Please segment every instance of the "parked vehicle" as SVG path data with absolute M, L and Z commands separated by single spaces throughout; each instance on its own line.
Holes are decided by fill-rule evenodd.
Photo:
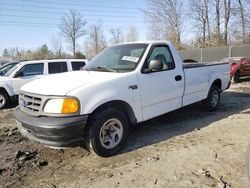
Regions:
M 1 66 L 0 67 L 0 76 L 4 75 L 6 72 L 7 72 L 13 67 L 17 64 L 19 63 L 17 62 L 10 62 L 5 64 Z
M 127 43 L 113 46 L 106 49 L 94 58 L 85 66 L 83 71 L 62 74 L 37 80 L 30 83 L 22 87 L 19 96 L 19 107 L 16 108 L 14 113 L 21 133 L 28 138 L 39 142 L 50 147 L 66 147 L 78 145 L 84 142 L 92 152 L 100 156 L 111 156 L 118 152 L 126 142 L 129 133 L 129 129 L 136 124 L 196 102 L 202 101 L 205 108 L 209 111 L 213 111 L 217 109 L 220 99 L 220 93 L 227 88 L 230 79 L 229 72 L 229 64 L 215 63 L 211 64 L 191 63 L 183 64 L 176 50 L 170 42 L 159 42 Z
M 8 62 L 0 62 L 0 67 L 6 64 Z
M 249 58 L 245 57 L 229 57 L 231 58 L 226 58 L 222 60 L 224 62 L 228 62 L 230 65 L 230 76 L 232 81 L 236 83 L 240 82 L 240 78 L 250 76 L 250 62 Z
M 81 67 L 85 66 L 87 60 L 79 59 L 58 59 L 54 60 L 43 60 L 29 61 L 25 61 L 17 63 L 11 63 L 0 69 L 2 73 L 0 77 L 0 109 L 5 107 L 11 102 L 16 101 L 20 88 L 25 84 L 36 79 L 44 77 L 46 75 L 60 73 L 70 71 L 80 70 Z

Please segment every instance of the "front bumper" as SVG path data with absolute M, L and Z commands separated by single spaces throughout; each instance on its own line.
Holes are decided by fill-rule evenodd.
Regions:
M 71 117 L 37 117 L 31 116 L 21 111 L 19 107 L 17 107 L 14 112 L 15 117 L 17 121 L 17 125 L 22 135 L 28 138 L 28 139 L 36 141 L 46 146 L 51 147 L 56 147 L 60 148 L 65 147 L 71 147 L 76 146 L 81 144 L 83 140 L 84 130 L 87 123 L 88 115 L 79 116 Z

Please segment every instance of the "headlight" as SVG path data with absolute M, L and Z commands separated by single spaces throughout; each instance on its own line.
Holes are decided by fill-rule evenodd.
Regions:
M 54 98 L 56 99 L 52 99 L 48 100 L 44 108 L 44 112 L 46 113 L 63 114 L 70 114 L 77 113 L 79 109 L 79 107 L 78 100 L 74 98 Z

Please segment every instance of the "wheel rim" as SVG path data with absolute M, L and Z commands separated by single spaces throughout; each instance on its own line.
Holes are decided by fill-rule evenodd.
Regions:
M 123 136 L 123 126 L 120 120 L 116 119 L 117 118 L 113 118 L 108 120 L 102 125 L 99 136 L 101 145 L 105 148 L 108 149 L 112 149 L 114 148 L 120 143 Z
M 212 95 L 212 99 L 211 104 L 213 107 L 216 107 L 218 103 L 219 99 L 219 95 L 218 91 L 213 91 Z
M 6 101 L 5 97 L 1 94 L 0 95 L 0 108 L 1 108 L 5 105 Z

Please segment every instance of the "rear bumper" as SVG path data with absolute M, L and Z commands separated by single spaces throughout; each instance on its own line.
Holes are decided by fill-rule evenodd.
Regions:
M 17 125 L 22 135 L 28 138 L 28 139 L 36 141 L 46 146 L 62 148 L 63 147 L 71 147 L 76 146 L 81 144 L 83 140 L 84 130 L 87 123 L 88 115 L 79 116 L 71 117 L 37 117 L 31 116 L 21 111 L 19 107 L 17 107 L 14 112 L 15 117 L 17 121 Z

